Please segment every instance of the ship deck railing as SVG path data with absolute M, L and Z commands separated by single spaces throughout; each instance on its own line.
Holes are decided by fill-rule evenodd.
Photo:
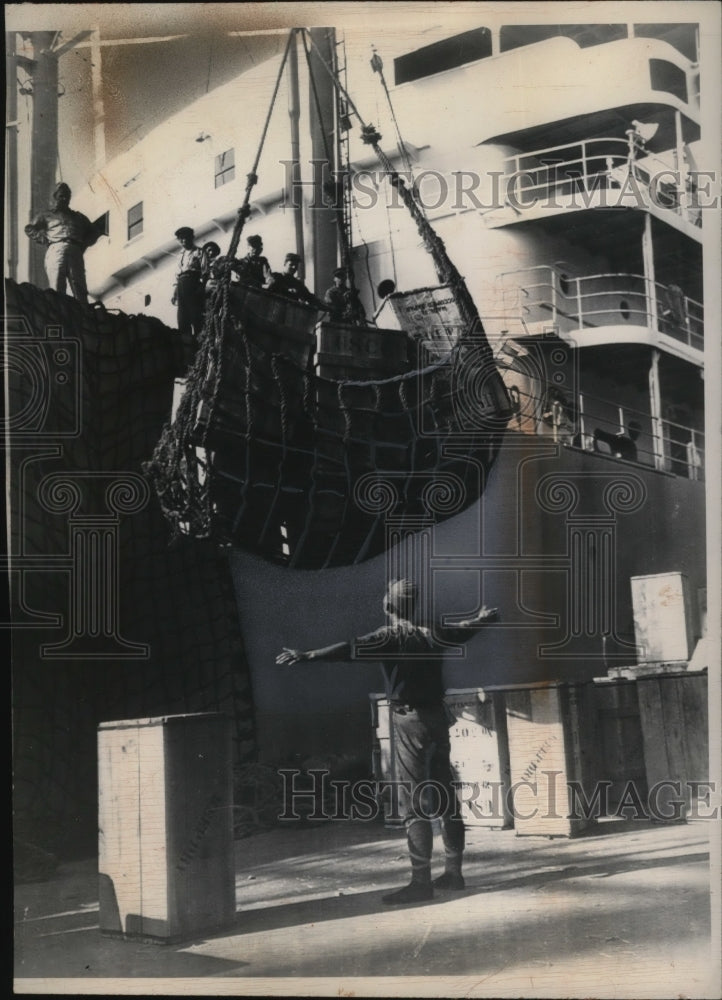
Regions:
M 552 382 L 541 388 L 539 395 L 529 393 L 521 386 L 516 386 L 517 415 L 510 420 L 509 429 L 549 438 L 563 446 L 610 456 L 613 450 L 603 439 L 621 433 L 627 436 L 636 423 L 638 435 L 634 443 L 636 454 L 632 463 L 693 480 L 705 481 L 705 436 L 702 430 L 666 419 L 654 418 L 651 414 L 587 392 L 577 393 L 575 397 L 564 399 Z
M 647 152 L 631 157 L 628 140 L 616 137 L 601 137 L 512 155 L 505 159 L 503 179 L 507 202 L 520 212 L 541 205 L 549 208 L 576 209 L 591 207 L 611 207 L 618 203 L 626 204 L 626 199 L 643 200 L 657 208 L 671 211 L 695 226 L 701 226 L 701 215 L 695 174 L 684 165 L 681 169 L 675 165 L 676 157 L 673 153 L 671 161 Z
M 640 274 L 613 272 L 571 277 L 559 267 L 539 265 L 531 268 L 503 273 L 499 278 L 502 283 L 506 311 L 519 313 L 526 326 L 533 329 L 536 323 L 548 323 L 564 333 L 613 326 L 644 327 L 652 331 L 657 331 L 701 352 L 704 348 L 704 305 L 686 294 L 676 285 L 653 281 Z

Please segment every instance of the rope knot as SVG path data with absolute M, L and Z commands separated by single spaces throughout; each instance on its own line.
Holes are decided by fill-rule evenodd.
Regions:
M 370 125 L 364 125 L 361 130 L 361 137 L 364 144 L 374 145 L 379 143 L 382 137 L 374 125 L 368 124 Z

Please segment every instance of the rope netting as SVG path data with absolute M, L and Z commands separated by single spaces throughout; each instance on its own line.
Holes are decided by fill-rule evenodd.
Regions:
M 182 367 L 182 347 L 178 334 L 150 317 L 118 315 L 33 286 L 6 283 L 7 428 L 9 441 L 11 629 L 13 652 L 14 799 L 16 837 L 29 858 L 93 847 L 97 834 L 96 730 L 101 721 L 219 710 L 234 718 L 236 762 L 253 761 L 255 748 L 250 682 L 228 563 L 216 547 L 185 537 L 169 546 L 167 526 L 141 469 L 153 450 L 172 405 L 174 379 Z
M 485 338 L 466 337 L 443 362 L 421 367 L 406 354 L 410 342 L 401 331 L 322 326 L 319 340 L 335 348 L 335 354 L 318 352 L 319 364 L 314 369 L 316 311 L 257 289 L 231 285 L 218 313 L 210 317 L 174 421 L 166 426 L 148 468 L 164 512 L 177 533 L 234 544 L 278 562 L 304 569 L 353 564 L 384 551 L 386 518 L 430 514 L 429 490 L 450 488 L 454 501 L 431 504 L 433 516 L 441 521 L 478 500 L 504 428 L 506 399 Z M 359 345 L 366 360 L 362 369 L 358 360 Z M 402 374 L 382 376 L 393 369 Z

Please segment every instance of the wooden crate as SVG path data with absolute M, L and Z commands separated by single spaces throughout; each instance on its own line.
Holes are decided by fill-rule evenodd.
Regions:
M 673 662 L 687 662 L 691 656 L 694 648 L 695 618 L 687 578 L 682 573 L 670 573 L 631 577 L 635 640 L 640 649 L 639 660 L 646 663 Z
M 647 787 L 642 730 L 637 683 L 632 680 L 612 680 L 608 678 L 595 678 L 593 693 L 598 731 L 599 759 L 596 777 L 598 781 L 608 783 L 606 797 L 610 813 L 616 809 L 627 789 L 629 782 L 633 782 L 642 800 L 646 801 Z
M 573 836 L 585 829 L 589 821 L 580 809 L 571 810 L 569 782 L 579 782 L 582 788 L 589 788 L 592 781 L 595 754 L 586 737 L 591 732 L 592 716 L 588 686 L 556 683 L 545 685 L 525 685 L 505 690 L 515 832 L 520 835 Z
M 233 845 L 231 720 L 216 713 L 193 714 L 101 723 L 98 732 L 99 806 L 99 875 L 100 927 L 102 933 L 167 942 L 189 938 L 229 923 L 235 915 L 235 879 Z
M 410 340 L 404 331 L 393 329 L 383 329 L 339 323 L 323 322 L 318 326 L 318 348 L 317 359 L 318 373 L 322 378 L 339 380 L 346 379 L 358 380 L 381 379 L 404 373 L 409 369 L 408 353 Z
M 506 717 L 503 694 L 497 691 L 487 692 L 480 688 L 468 689 L 451 689 L 446 692 L 445 702 L 455 720 L 449 731 L 452 768 L 455 780 L 459 783 L 457 792 L 465 825 L 504 829 L 513 825 L 508 799 L 510 772 Z
M 700 809 L 699 815 L 707 815 L 707 810 L 696 801 L 700 793 L 692 783 L 708 781 L 709 775 L 709 761 L 707 671 L 691 672 L 684 674 L 669 673 L 638 678 L 637 682 L 644 749 L 644 756 L 650 808 L 655 819 L 672 821 L 683 818 L 690 809 Z M 661 786 L 662 782 L 680 782 L 679 794 L 674 786 Z M 705 793 L 703 788 L 700 795 L 703 801 Z

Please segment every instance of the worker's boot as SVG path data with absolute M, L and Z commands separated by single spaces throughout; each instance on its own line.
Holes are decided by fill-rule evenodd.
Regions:
M 441 829 L 445 852 L 445 871 L 433 881 L 433 886 L 441 890 L 463 890 L 465 886 L 465 881 L 461 873 L 462 860 L 465 843 L 465 830 L 461 817 L 450 815 L 441 818 Z
M 433 836 L 430 822 L 425 819 L 414 817 L 406 823 L 408 845 L 412 869 L 412 878 L 410 884 L 383 897 L 382 901 L 388 905 L 422 902 L 433 898 L 434 892 L 431 880 L 431 867 L 430 867 Z

